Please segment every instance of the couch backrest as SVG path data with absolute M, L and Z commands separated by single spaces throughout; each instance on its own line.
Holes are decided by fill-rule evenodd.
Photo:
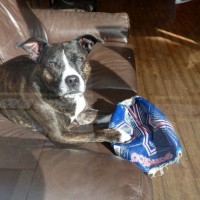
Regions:
M 127 13 L 115 13 L 93 12 L 72 12 L 65 10 L 43 9 L 41 12 L 41 9 L 33 9 L 34 14 L 40 19 L 44 26 L 48 36 L 49 42 L 62 42 L 67 40 L 71 40 L 81 35 L 90 34 L 98 38 L 102 39 L 106 42 L 114 42 L 127 43 L 128 39 L 128 34 L 130 23 L 129 17 Z
M 60 42 L 70 40 L 80 35 L 87 34 L 91 34 L 108 42 L 119 42 L 126 43 L 128 39 L 128 32 L 130 24 L 128 15 L 125 13 L 114 13 L 72 12 L 68 12 L 57 10 L 49 10 L 51 9 L 43 10 L 31 10 L 27 4 L 25 0 L 0 0 L 0 64 L 12 58 L 25 53 L 22 49 L 16 49 L 15 46 L 17 42 L 26 40 L 31 37 L 39 37 L 47 41 L 47 34 L 49 42 Z

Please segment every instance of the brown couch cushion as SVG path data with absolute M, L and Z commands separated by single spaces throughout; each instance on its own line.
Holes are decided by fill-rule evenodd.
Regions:
M 103 44 L 99 43 L 94 46 L 89 56 L 89 62 L 92 68 L 92 72 L 87 84 L 87 88 L 86 97 L 93 108 L 107 112 L 113 112 L 114 109 L 117 103 L 133 96 L 136 94 L 136 79 L 135 68 L 133 60 L 133 52 L 132 47 L 126 44 L 120 43 L 107 43 Z
M 109 154 L 111 153 L 100 143 L 94 143 L 78 146 L 71 146 L 65 149 L 56 149 L 54 145 L 50 144 L 44 137 L 36 132 L 33 132 L 27 129 L 21 128 L 9 121 L 0 115 L 0 186 L 1 199 L 28 200 L 54 200 L 67 199 L 74 200 L 79 199 L 86 200 L 91 199 L 95 200 L 108 199 L 118 200 L 125 199 L 151 199 L 152 190 L 149 178 L 144 174 L 133 164 L 127 161 Z M 103 154 L 98 152 L 104 152 Z
M 127 89 L 136 91 L 136 79 L 133 58 L 133 51 L 130 45 L 125 44 L 121 43 L 104 43 L 106 44 L 97 43 L 92 50 L 89 56 L 89 62 L 92 68 L 92 72 L 87 87 L 90 88 L 100 89 L 104 88 L 115 89 Z
M 60 42 L 68 40 L 72 40 L 72 39 L 81 35 L 87 34 L 91 34 L 106 41 L 115 42 L 120 42 L 125 43 L 127 42 L 129 25 L 130 27 L 129 16 L 125 13 L 115 13 L 81 12 L 72 12 L 60 10 L 45 10 L 41 11 L 37 9 L 33 11 L 36 15 L 42 22 L 45 28 L 50 42 Z
M 127 161 L 117 157 L 85 151 L 67 150 L 47 150 L 42 153 L 40 159 L 38 167 L 28 196 L 28 200 L 34 200 L 38 199 L 47 200 L 59 200 L 63 199 L 75 200 L 79 199 L 84 200 L 92 199 L 93 200 L 107 200 L 111 199 L 115 200 L 142 199 L 146 200 L 151 199 L 151 187 L 149 186 L 148 177 L 141 173 L 141 171 L 132 164 Z

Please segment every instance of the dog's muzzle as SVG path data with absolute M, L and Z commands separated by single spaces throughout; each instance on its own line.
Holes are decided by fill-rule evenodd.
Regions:
M 80 81 L 78 76 L 74 75 L 69 75 L 71 76 L 66 77 L 65 81 L 67 85 L 70 89 L 78 89 L 80 85 Z

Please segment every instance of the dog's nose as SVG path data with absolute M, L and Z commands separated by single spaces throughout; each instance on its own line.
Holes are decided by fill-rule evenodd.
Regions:
M 67 77 L 66 80 L 65 80 L 68 86 L 73 88 L 79 85 L 79 77 L 75 75 L 71 75 Z

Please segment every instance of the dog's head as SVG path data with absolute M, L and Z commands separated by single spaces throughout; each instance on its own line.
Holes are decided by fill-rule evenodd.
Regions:
M 100 40 L 91 35 L 85 35 L 75 39 L 71 41 L 58 44 L 50 44 L 40 39 L 36 38 L 31 38 L 24 42 L 15 45 L 22 48 L 28 52 L 30 58 L 37 63 L 38 63 L 37 68 L 38 75 L 41 79 L 47 88 L 55 93 L 60 96 L 67 97 L 72 97 L 77 94 L 84 92 L 86 87 L 86 80 L 88 77 L 88 65 L 86 61 L 88 53 L 90 52 L 93 46 L 96 42 Z

